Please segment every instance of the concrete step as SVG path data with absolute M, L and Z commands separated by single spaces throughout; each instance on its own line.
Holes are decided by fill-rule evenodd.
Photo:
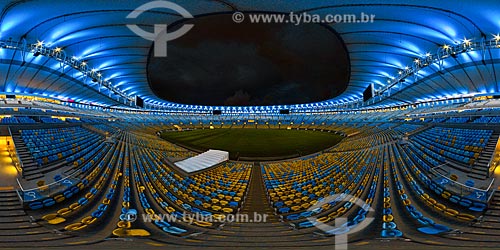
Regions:
M 500 223 L 500 217 L 487 215 L 485 216 L 484 216 L 482 220 L 485 222 Z
M 25 230 L 29 228 L 37 228 L 41 227 L 41 225 L 34 223 L 30 223 L 29 221 L 27 222 L 17 222 L 1 223 L 0 226 L 0 236 L 2 233 L 2 231 L 11 230 Z
M 496 216 L 500 216 L 500 210 L 489 210 L 485 212 L 485 215 Z
M 16 206 L 20 205 L 19 199 L 11 198 L 10 197 L 8 201 L 7 201 L 3 199 L 0 200 L 0 209 L 4 207 Z
M 5 223 L 12 223 L 25 222 L 29 222 L 29 219 L 27 217 L 23 216 L 19 216 L 17 217 L 11 217 L 13 218 L 7 217 L 0 217 L 0 224 Z
M 467 175 L 469 177 L 480 180 L 484 180 L 487 179 L 487 178 L 486 174 L 479 174 L 475 173 L 471 173 Z
M 24 179 L 29 180 L 27 181 L 43 178 L 41 177 L 45 177 L 43 176 L 45 175 L 38 173 L 30 175 L 24 177 Z
M 17 210 L 10 210 L 0 211 L 0 217 L 9 217 L 22 216 L 26 216 L 26 212 L 25 214 L 24 210 L 19 210 L 19 209 Z
M 475 162 L 477 163 L 472 167 L 475 168 L 488 168 L 488 163 L 483 162 L 479 163 Z
M 14 191 L 8 191 L 6 192 L 0 192 L 0 201 L 4 201 L 5 198 L 12 198 L 12 197 L 16 198 L 18 197 L 16 192 Z
M 25 176 L 26 175 L 30 175 L 30 173 L 33 173 L 38 172 L 39 169 L 36 167 L 30 167 L 26 168 L 23 168 Z
M 31 230 L 30 232 L 26 232 L 23 234 L 18 234 L 1 237 L 0 238 L 0 242 L 5 243 L 11 243 L 16 244 L 28 242 L 36 242 L 36 244 L 43 242 L 49 241 L 70 238 L 75 236 L 69 235 L 61 235 L 55 234 L 52 232 L 48 232 L 45 230 L 43 231 L 35 229 L 36 230 Z M 37 233 L 32 233 L 35 232 Z
M 18 202 L 19 200 L 18 196 L 16 194 L 15 196 L 5 197 L 0 198 L 0 201 L 3 205 L 4 201 L 5 203 L 14 202 Z
M 479 172 L 485 174 L 487 173 L 489 169 L 488 167 L 480 166 L 481 167 L 476 167 L 472 169 L 471 173 L 477 173 Z
M 493 203 L 488 207 L 488 211 L 493 210 L 499 210 L 500 212 L 500 203 Z

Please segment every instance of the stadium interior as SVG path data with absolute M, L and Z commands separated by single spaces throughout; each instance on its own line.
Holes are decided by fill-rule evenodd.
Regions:
M 462 1 L 398 0 L 309 1 L 209 0 L 144 1 L 0 0 L 0 249 L 241 249 L 499 249 L 500 236 L 500 114 L 500 2 L 492 0 Z M 304 23 L 308 16 L 335 14 L 335 21 L 303 24 L 252 24 L 252 15 L 301 13 Z M 174 31 L 163 26 L 167 36 L 184 28 L 192 21 L 193 28 L 185 37 L 163 43 L 144 34 L 157 34 L 158 24 L 173 24 Z M 374 16 L 372 22 L 346 20 L 357 16 Z M 156 58 L 155 51 L 161 46 L 167 47 L 166 56 Z M 242 14 L 245 20 L 235 20 L 235 13 Z

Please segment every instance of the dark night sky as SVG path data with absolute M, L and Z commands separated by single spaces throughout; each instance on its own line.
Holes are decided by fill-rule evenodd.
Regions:
M 349 79 L 349 59 L 341 40 L 330 30 L 318 24 L 303 24 L 296 26 L 292 24 L 252 24 L 245 22 L 239 24 L 232 22 L 230 14 L 199 17 L 189 22 L 196 24 L 189 32 L 180 38 L 168 42 L 168 57 L 154 57 L 150 54 L 148 66 L 148 74 L 150 85 L 155 94 L 168 101 L 185 104 L 214 105 L 265 105 L 306 103 L 325 100 L 337 96 L 345 90 Z

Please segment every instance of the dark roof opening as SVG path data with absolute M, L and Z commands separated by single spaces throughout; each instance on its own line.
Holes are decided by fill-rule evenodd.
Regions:
M 328 26 L 316 24 L 253 24 L 248 22 L 234 23 L 229 13 L 198 17 L 188 22 L 195 26 L 184 36 L 168 42 L 167 49 L 167 57 L 155 57 L 150 49 L 148 65 L 148 75 L 150 87 L 156 95 L 168 101 L 185 104 L 212 105 L 267 105 L 308 103 L 330 99 L 340 94 L 346 89 L 350 75 L 349 55 L 341 38 Z

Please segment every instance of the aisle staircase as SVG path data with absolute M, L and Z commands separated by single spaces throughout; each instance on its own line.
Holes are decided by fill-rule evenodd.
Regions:
M 28 148 L 22 139 L 19 133 L 15 134 L 14 132 L 12 136 L 17 151 L 21 162 L 22 162 L 23 173 L 23 177 L 27 180 L 31 180 L 38 179 L 44 177 L 39 168 L 38 163 L 36 163 L 28 149 Z
M 36 234 L 36 230 L 41 226 L 34 224 L 30 223 L 30 219 L 23 209 L 17 194 L 15 190 L 4 190 L 0 192 L 0 242 L 25 241 L 26 234 Z
M 277 222 L 278 218 L 274 215 L 274 211 L 272 210 L 268 200 L 266 194 L 264 187 L 264 183 L 262 175 L 260 163 L 255 162 L 252 170 L 249 190 L 247 196 L 246 200 L 244 204 L 240 213 L 247 214 L 251 216 L 255 213 L 268 215 L 267 222 Z
M 260 163 L 256 162 L 253 167 L 251 175 L 249 190 L 242 208 L 239 213 L 248 215 L 249 220 L 256 219 L 253 214 L 258 214 L 263 216 L 267 216 L 265 222 L 229 222 L 221 228 L 219 234 L 209 233 L 205 236 L 219 237 L 227 242 L 238 242 L 243 246 L 253 246 L 257 247 L 266 244 L 274 244 L 278 245 L 283 244 L 282 240 L 282 236 L 276 234 L 276 232 L 285 232 L 289 234 L 297 234 L 292 240 L 301 241 L 312 238 L 310 234 L 305 235 L 291 229 L 290 225 L 284 222 L 281 222 L 269 204 L 264 187 Z
M 479 157 L 478 157 L 471 170 L 471 172 L 468 176 L 476 179 L 480 179 L 483 180 L 488 178 L 490 173 L 489 170 L 489 165 L 496 148 L 498 140 L 499 140 L 500 132 L 494 132 L 491 136 L 486 146 L 481 153 Z
M 497 189 L 491 200 L 490 204 L 488 208 L 484 214 L 479 218 L 478 222 L 473 225 L 473 226 L 481 228 L 494 229 L 499 229 L 500 227 L 500 190 Z

